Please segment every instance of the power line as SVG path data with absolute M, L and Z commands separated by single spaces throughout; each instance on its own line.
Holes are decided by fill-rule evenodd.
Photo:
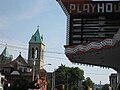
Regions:
M 12 40 L 12 42 L 10 42 L 9 41 L 11 40 L 7 41 L 2 41 L 1 39 L 0 42 L 7 44 L 7 43 L 11 44 L 15 44 L 16 40 Z M 20 46 L 22 45 L 23 46 L 26 44 L 24 43 L 20 43 L 22 42 L 16 44 Z
M 65 53 L 57 52 L 50 51 L 46 51 L 44 52 L 49 53 L 59 54 L 63 54 Z
M 16 52 L 28 53 L 26 52 L 28 51 L 22 51 L 14 49 L 8 49 Z
M 13 45 L 7 45 L 9 48 L 13 48 L 15 51 L 15 49 L 20 49 L 26 51 L 24 50 L 28 50 L 27 46 L 26 48 L 24 47 L 17 46 Z M 47 50 L 43 52 L 48 53 L 58 54 L 62 54 L 63 56 L 64 53 L 52 51 L 47 51 Z M 0 44 L 0 46 L 4 46 L 3 45 L 5 46 L 5 44 Z M 11 49 L 11 50 L 12 50 L 13 49 Z M 16 51 L 17 51 L 18 50 L 16 50 Z
M 63 58 L 57 57 L 49 56 L 45 55 L 45 57 L 46 57 L 57 59 L 61 59 L 59 60 L 64 59 L 66 58 Z
M 27 53 L 28 51 L 27 50 L 29 49 L 24 47 L 12 45 L 6 45 L 10 48 L 8 49 L 13 51 Z M 64 55 L 64 53 L 51 51 L 45 51 L 45 53 L 56 54 L 61 55 L 59 54 Z M 64 59 L 66 58 L 63 58 L 59 57 L 49 56 L 45 55 L 45 57 L 46 57 L 57 59 L 61 59 L 59 60 Z M 0 46 L 5 46 L 5 44 L 1 44 L 0 42 Z
M 11 48 L 12 48 L 16 49 L 14 48 L 19 49 L 26 50 L 28 48 L 18 46 L 12 45 L 8 45 L 7 43 L 7 46 Z M 0 46 L 5 46 L 6 44 L 1 44 L 0 42 Z

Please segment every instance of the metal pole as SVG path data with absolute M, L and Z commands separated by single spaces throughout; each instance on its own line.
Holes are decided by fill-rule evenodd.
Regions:
M 37 49 L 34 54 L 33 63 L 33 76 L 32 74 L 33 78 L 32 76 L 32 81 L 34 81 L 35 71 L 35 60 L 37 57 Z
M 35 59 L 33 59 L 33 76 L 32 74 L 33 78 L 32 76 L 32 81 L 34 81 L 35 71 Z

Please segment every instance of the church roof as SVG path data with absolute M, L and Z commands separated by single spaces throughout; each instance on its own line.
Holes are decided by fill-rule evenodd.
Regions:
M 22 56 L 20 51 L 19 56 L 13 61 L 20 62 L 22 64 L 27 65 L 27 62 L 26 61 Z
M 3 49 L 2 55 L 6 58 L 11 58 L 11 54 L 10 56 L 7 48 L 7 44 L 4 50 Z
M 43 35 L 40 36 L 39 29 L 39 27 L 33 36 L 32 34 L 32 36 L 29 42 L 30 43 L 41 44 L 42 43 L 43 45 Z

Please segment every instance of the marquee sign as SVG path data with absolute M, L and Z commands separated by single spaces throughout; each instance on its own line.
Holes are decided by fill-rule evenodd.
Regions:
M 75 13 L 73 12 L 77 13 L 81 13 L 83 12 L 90 13 L 111 13 L 116 12 L 114 13 L 119 12 L 120 12 L 120 3 L 109 3 L 111 2 L 107 3 L 108 2 L 104 3 L 106 2 L 102 3 L 104 2 L 99 3 L 95 2 L 97 3 L 87 3 L 81 4 L 77 3 L 79 4 L 76 4 L 72 3 L 74 4 L 69 4 L 69 12 L 71 13 Z
M 88 14 L 104 14 L 107 13 L 105 14 L 110 13 L 120 13 L 120 1 L 91 1 L 77 0 L 59 0 L 57 1 L 61 2 L 66 9 L 69 14 L 85 14 L 83 13 Z
M 66 15 L 67 15 L 67 45 L 77 45 L 90 42 L 92 41 L 96 41 L 101 40 L 108 38 L 112 38 L 114 35 L 118 30 L 120 26 L 120 1 L 100 1 L 82 0 L 58 0 L 58 1 Z
M 120 72 L 120 60 L 119 62 L 120 54 L 119 56 L 120 50 L 120 6 L 120 1 L 101 1 L 83 0 L 57 0 L 65 13 L 67 16 L 67 33 L 66 38 L 65 53 L 69 60 L 74 63 L 79 63 L 91 65 L 101 66 L 106 67 L 110 67 Z

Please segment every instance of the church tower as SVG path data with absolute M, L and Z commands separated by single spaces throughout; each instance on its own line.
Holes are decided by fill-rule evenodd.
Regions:
M 44 48 L 45 46 L 43 42 L 43 35 L 40 35 L 39 30 L 39 26 L 38 28 L 34 35 L 33 34 L 29 42 L 28 58 L 28 64 L 32 66 L 34 62 L 35 59 L 35 69 L 42 69 L 43 68 L 44 60 Z M 35 55 L 36 52 L 36 57 Z
M 7 46 L 6 44 L 5 48 L 0 56 L 0 64 L 4 64 L 10 62 L 13 58 L 13 56 L 9 54 L 7 47 Z

